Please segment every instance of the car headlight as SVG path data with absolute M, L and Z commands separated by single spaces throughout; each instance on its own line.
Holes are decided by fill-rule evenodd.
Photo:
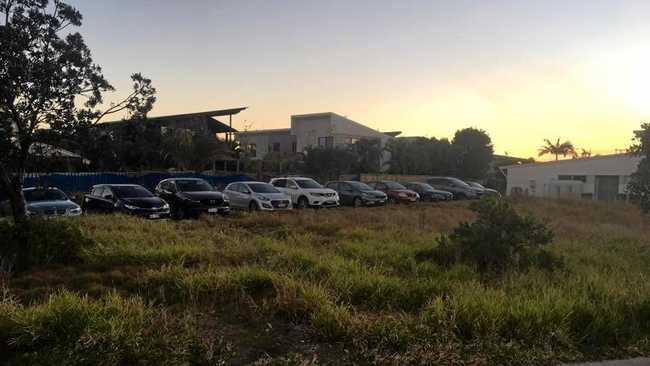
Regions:
M 80 207 L 73 207 L 68 210 L 69 214 L 75 215 L 80 214 L 81 214 L 82 211 Z
M 229 202 L 229 200 L 228 196 L 224 195 L 221 197 L 223 197 L 223 201 L 225 202 Z
M 162 207 L 163 210 L 169 210 L 170 207 L 168 203 L 165 203 Z
M 131 210 L 136 210 L 139 208 L 136 206 L 130 205 L 125 203 L 124 206 L 124 208 Z
M 398 195 L 400 197 L 407 197 L 407 194 L 404 192 L 399 192 Z
M 256 198 L 260 199 L 262 201 L 269 201 L 271 200 L 267 197 L 259 194 L 255 196 L 257 197 Z

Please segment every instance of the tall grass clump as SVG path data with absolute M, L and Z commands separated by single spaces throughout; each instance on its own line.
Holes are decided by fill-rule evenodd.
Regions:
M 438 245 L 435 249 L 420 251 L 419 257 L 429 257 L 438 263 L 447 266 L 460 262 L 467 263 L 473 265 L 482 273 L 503 273 L 510 270 L 524 270 L 532 266 L 537 266 L 547 269 L 552 269 L 559 264 L 559 260 L 543 248 L 553 240 L 553 232 L 544 224 L 531 215 L 519 215 L 507 201 L 498 199 L 486 199 L 473 203 L 470 207 L 477 215 L 477 219 L 473 222 L 463 222 L 448 235 L 443 235 L 437 240 Z
M 46 302 L 30 307 L 21 305 L 6 292 L 0 302 L 0 360 L 2 364 L 18 365 L 172 365 L 207 364 L 205 357 L 208 345 L 193 331 L 191 324 L 172 324 L 164 312 L 157 308 L 148 307 L 139 297 L 122 298 L 114 292 L 96 301 L 65 290 L 50 296 Z
M 69 264 L 78 263 L 81 259 L 83 250 L 92 246 L 93 241 L 85 236 L 77 226 L 71 222 L 63 220 L 59 221 L 50 220 L 30 219 L 23 223 L 14 224 L 7 221 L 0 221 L 0 237 L 2 241 L 0 248 L 0 271 L 8 272 L 28 270 L 31 266 L 50 264 Z

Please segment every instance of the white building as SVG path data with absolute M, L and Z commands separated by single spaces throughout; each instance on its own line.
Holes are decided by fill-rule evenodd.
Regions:
M 389 140 L 400 134 L 400 132 L 389 132 L 383 133 L 334 113 L 326 112 L 291 116 L 291 127 L 286 129 L 274 129 L 239 132 L 237 138 L 241 145 L 253 159 L 263 159 L 266 154 L 272 152 L 286 153 L 288 154 L 303 153 L 310 147 L 325 147 L 329 148 L 344 147 L 352 144 L 361 139 L 377 139 L 383 148 Z M 382 160 L 387 161 L 389 157 L 386 152 Z
M 500 168 L 507 178 L 507 195 L 527 195 L 541 197 L 579 197 L 597 200 L 609 201 L 625 197 L 627 193 L 627 185 L 631 175 L 636 171 L 641 158 L 625 154 L 617 154 L 584 158 L 505 166 Z

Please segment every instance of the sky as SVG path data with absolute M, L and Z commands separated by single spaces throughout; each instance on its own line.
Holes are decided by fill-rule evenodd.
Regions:
M 634 130 L 650 116 L 650 0 L 447 0 L 70 0 L 85 17 L 80 30 L 104 74 L 117 90 L 106 97 L 114 101 L 130 92 L 129 75 L 137 71 L 152 79 L 159 97 L 151 116 L 194 112 L 243 106 L 250 107 L 232 120 L 237 129 L 288 128 L 292 114 L 336 112 L 380 131 L 403 131 L 403 136 L 452 137 L 456 130 L 472 126 L 484 130 L 491 136 L 496 153 L 535 158 L 544 138 L 568 140 L 594 154 L 604 154 L 628 147 Z

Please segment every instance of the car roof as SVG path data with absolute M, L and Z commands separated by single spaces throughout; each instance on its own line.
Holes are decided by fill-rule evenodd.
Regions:
M 205 179 L 192 177 L 186 177 L 188 178 L 180 177 L 175 177 L 173 178 L 168 178 L 161 180 L 161 182 L 168 181 L 185 180 L 204 181 L 205 181 Z
M 135 184 L 97 184 L 99 185 L 94 185 L 93 188 L 100 187 L 143 187 L 143 186 Z

